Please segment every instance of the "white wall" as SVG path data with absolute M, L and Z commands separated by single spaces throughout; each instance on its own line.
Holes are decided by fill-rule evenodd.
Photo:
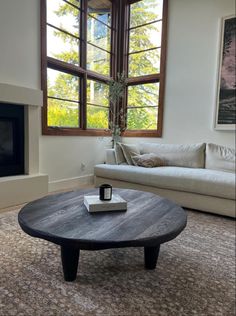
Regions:
M 169 20 L 168 31 L 167 64 L 165 97 L 163 138 L 159 139 L 149 139 L 148 141 L 171 143 L 210 142 L 235 147 L 235 135 L 234 131 L 217 131 L 213 129 L 214 114 L 216 99 L 217 78 L 220 38 L 221 22 L 221 17 L 234 14 L 235 10 L 235 0 L 169 0 Z M 127 139 L 126 142 L 133 142 L 134 139 Z M 134 141 L 140 141 L 139 138 Z
M 218 59 L 220 32 L 220 18 L 235 13 L 235 7 L 234 0 L 169 0 L 169 27 L 166 84 L 163 137 L 159 139 L 152 138 L 147 140 L 156 142 L 177 143 L 209 142 L 234 146 L 234 132 L 230 131 L 226 132 L 213 130 L 213 117 L 216 95 Z M 38 0 L 0 0 L 0 82 L 9 83 L 33 88 L 40 89 L 40 32 L 39 27 L 40 23 L 39 16 L 40 9 Z M 50 181 L 58 181 L 87 175 L 93 173 L 93 165 L 104 160 L 104 149 L 110 146 L 110 138 L 82 137 L 63 137 L 41 136 L 40 143 L 40 171 L 49 174 Z M 127 142 L 138 142 L 148 139 L 126 138 Z M 81 170 L 81 163 L 85 163 L 85 170 Z
M 166 92 L 164 115 L 164 127 L 163 140 L 167 142 L 212 142 L 234 146 L 234 132 L 229 132 L 215 131 L 213 128 L 213 120 L 216 97 L 217 77 L 220 36 L 221 17 L 235 13 L 235 1 L 233 0 L 170 0 L 169 11 L 169 29 L 167 63 Z
M 84 137 L 66 136 L 68 137 L 56 136 L 44 136 L 41 138 L 40 155 L 40 169 L 49 175 L 49 181 L 57 181 L 61 179 L 73 178 L 93 174 L 93 168 L 95 164 L 105 162 L 105 148 L 111 147 L 110 142 L 110 138 Z
M 40 24 L 39 13 L 40 12 L 39 5 L 40 1 L 36 0 L 0 0 L 0 82 L 40 89 L 40 37 L 39 22 Z

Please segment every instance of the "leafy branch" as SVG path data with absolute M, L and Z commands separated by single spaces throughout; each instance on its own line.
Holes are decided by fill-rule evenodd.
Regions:
M 125 91 L 127 84 L 127 79 L 124 72 L 117 74 L 117 78 L 116 80 L 112 80 L 108 82 L 109 88 L 109 99 L 111 103 L 110 112 L 110 117 L 109 126 L 112 132 L 112 144 L 114 148 L 115 143 L 120 139 L 121 132 L 125 130 L 125 127 L 121 127 L 121 123 L 125 122 L 126 114 L 124 110 L 122 102 L 121 102 L 124 97 Z

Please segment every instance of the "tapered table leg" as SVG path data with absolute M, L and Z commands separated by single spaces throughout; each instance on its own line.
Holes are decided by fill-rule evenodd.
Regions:
M 160 247 L 160 245 L 159 245 L 155 247 L 144 247 L 144 251 L 145 267 L 147 269 L 155 269 L 159 253 Z
M 78 267 L 79 257 L 80 250 L 72 247 L 61 246 L 61 257 L 63 270 L 64 276 L 65 281 L 73 281 L 76 279 L 77 271 Z

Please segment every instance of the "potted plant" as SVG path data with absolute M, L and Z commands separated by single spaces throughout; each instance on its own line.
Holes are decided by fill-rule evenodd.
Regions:
M 124 73 L 123 71 L 123 73 L 119 73 L 117 74 L 117 78 L 116 80 L 112 80 L 108 82 L 109 88 L 109 99 L 111 104 L 110 111 L 110 117 L 109 126 L 112 133 L 112 148 L 114 148 L 116 143 L 121 140 L 121 134 L 125 129 L 125 127 L 123 123 L 121 128 L 121 123 L 125 122 L 125 118 L 126 114 L 124 108 L 122 100 L 124 98 L 126 86 L 127 86 L 127 79 Z

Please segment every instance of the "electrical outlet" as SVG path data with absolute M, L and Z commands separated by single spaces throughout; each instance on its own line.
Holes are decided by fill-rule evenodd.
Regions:
M 98 141 L 103 142 L 105 141 L 104 137 L 100 136 L 99 138 L 98 136 Z
M 83 163 L 81 163 L 81 168 L 80 166 L 81 171 L 84 171 L 86 167 L 87 166 Z

